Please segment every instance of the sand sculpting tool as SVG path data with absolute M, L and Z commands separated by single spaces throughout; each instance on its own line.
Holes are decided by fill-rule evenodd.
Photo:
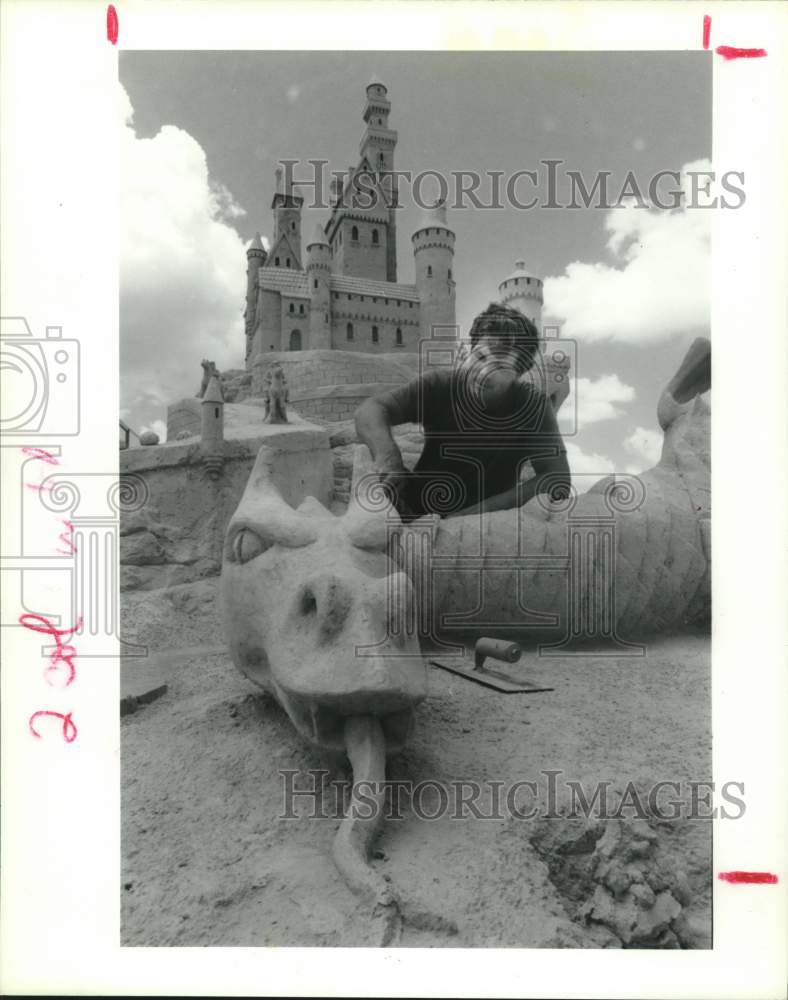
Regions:
M 504 693 L 534 693 L 551 691 L 555 689 L 531 681 L 526 678 L 513 676 L 486 665 L 487 659 L 508 663 L 516 663 L 521 658 L 521 648 L 515 643 L 483 636 L 476 643 L 474 649 L 474 667 L 467 667 L 453 661 L 430 659 L 431 664 L 454 674 Z

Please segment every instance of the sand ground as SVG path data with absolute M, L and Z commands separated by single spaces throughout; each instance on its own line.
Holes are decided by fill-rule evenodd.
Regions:
M 214 604 L 215 580 L 172 590 L 131 595 L 123 599 L 126 635 L 147 644 L 167 675 L 167 694 L 122 719 L 122 942 L 126 946 L 289 945 L 357 946 L 368 943 L 369 915 L 336 872 L 329 853 L 338 824 L 335 785 L 319 798 L 327 819 L 308 818 L 314 798 L 297 799 L 295 818 L 283 818 L 284 771 L 326 770 L 329 783 L 350 778 L 346 765 L 304 744 L 279 706 L 237 674 L 223 647 Z M 523 672 L 554 687 L 553 692 L 505 696 L 430 667 L 430 694 L 418 709 L 416 734 L 404 751 L 389 761 L 389 777 L 413 781 L 537 782 L 540 808 L 546 807 L 546 771 L 561 771 L 556 781 L 610 782 L 613 789 L 710 778 L 710 642 L 706 635 L 694 634 L 648 642 L 645 657 L 524 658 Z M 407 802 L 400 819 L 386 821 L 373 863 L 391 878 L 405 913 L 403 946 L 619 947 L 622 939 L 601 924 L 582 919 L 582 907 L 598 888 L 586 864 L 596 839 L 575 835 L 578 820 L 502 818 L 422 819 Z M 679 887 L 666 876 L 694 929 L 681 946 L 709 946 L 711 833 L 708 821 L 655 822 L 649 821 L 662 868 L 678 871 Z M 434 811 L 438 798 L 425 789 L 422 811 Z M 678 947 L 670 932 L 649 946 Z

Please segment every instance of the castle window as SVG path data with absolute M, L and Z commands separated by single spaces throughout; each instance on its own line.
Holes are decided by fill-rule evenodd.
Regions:
M 290 268 L 291 264 L 290 257 L 286 258 L 286 267 L 289 268 Z
M 403 343 L 403 337 L 401 328 L 397 328 L 395 337 L 396 345 L 401 347 Z
M 304 306 L 303 304 L 299 304 L 299 312 L 300 314 L 304 314 Z
M 359 238 L 359 232 L 358 227 L 354 225 L 351 230 L 351 237 L 352 241 L 357 242 Z
M 301 340 L 301 331 L 295 328 L 290 334 L 289 343 L 289 347 L 290 351 L 300 351 L 302 347 Z
M 379 155 L 379 162 L 380 166 L 383 166 L 385 162 L 385 157 L 382 151 Z
M 280 259 L 277 255 L 277 257 L 275 257 L 275 265 L 278 266 L 280 265 Z
M 448 270 L 448 280 L 452 280 L 452 270 L 450 267 Z
M 349 322 L 346 326 L 346 339 L 351 342 L 354 338 L 354 333 L 353 324 Z
M 379 333 L 377 325 L 372 325 L 372 343 L 379 343 Z
M 338 299 L 339 297 L 339 293 L 335 291 L 334 293 L 333 291 L 333 297 L 334 299 Z
M 431 277 L 433 273 L 431 265 L 428 265 L 427 270 L 427 276 L 429 276 Z
M 293 233 L 296 229 L 296 223 L 293 221 L 291 221 L 291 231 L 293 231 Z
M 379 244 L 379 233 L 377 229 L 373 227 L 372 234 L 372 242 L 375 246 Z
M 290 303 L 289 308 L 289 312 L 292 313 L 294 312 L 294 303 Z
M 377 297 L 372 296 L 372 302 L 375 303 L 377 302 Z
M 318 288 L 318 284 L 319 284 L 317 279 L 313 279 L 313 288 L 316 289 Z

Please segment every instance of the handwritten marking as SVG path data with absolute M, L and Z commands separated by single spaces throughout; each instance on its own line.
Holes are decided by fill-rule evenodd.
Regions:
M 58 536 L 58 540 L 63 542 L 69 548 L 68 552 L 61 549 L 56 550 L 59 555 L 70 556 L 77 552 L 77 547 L 73 539 L 74 525 L 70 520 L 62 519 L 62 523 L 66 526 L 67 531 Z
M 703 46 L 704 50 L 708 50 L 709 46 L 711 25 L 711 17 L 708 15 L 704 15 L 703 20 Z
M 77 651 L 73 645 L 64 643 L 60 637 L 74 635 L 82 626 L 82 618 L 78 618 L 76 623 L 73 627 L 65 629 L 58 629 L 44 616 L 33 613 L 27 613 L 20 616 L 19 621 L 21 625 L 33 631 L 50 636 L 55 642 L 55 649 L 50 656 L 50 665 L 46 668 L 45 675 L 48 684 L 54 687 L 54 681 L 49 675 L 59 673 L 61 663 L 66 665 L 69 671 L 68 677 L 61 686 L 65 688 L 72 683 L 76 675 L 76 669 L 73 661 L 76 657 Z M 42 627 L 32 622 L 42 623 Z
M 747 871 L 736 870 L 732 871 L 719 873 L 718 878 L 723 881 L 733 884 L 776 884 L 778 881 L 778 877 L 772 873 L 768 872 Z
M 715 52 L 723 57 L 726 61 L 743 58 L 759 58 L 767 56 L 766 50 L 761 48 L 740 48 L 722 45 L 716 48 Z
M 22 453 L 32 457 L 46 462 L 50 464 L 56 465 L 60 464 L 58 459 L 46 450 L 37 447 L 27 446 L 21 449 Z
M 119 28 L 118 16 L 114 5 L 110 4 L 107 8 L 106 17 L 106 25 L 107 39 L 111 44 L 116 45 L 117 43 Z
M 63 724 L 62 729 L 62 735 L 65 742 L 70 743 L 76 739 L 78 731 L 73 722 L 71 712 L 65 714 L 46 710 L 41 710 L 32 714 L 29 720 L 29 728 L 33 736 L 38 739 L 42 738 L 40 733 L 35 728 L 34 721 L 41 716 L 46 716 L 55 717 L 61 719 Z

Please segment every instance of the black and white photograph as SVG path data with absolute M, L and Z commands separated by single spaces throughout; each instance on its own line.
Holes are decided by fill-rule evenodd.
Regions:
M 746 196 L 742 178 L 711 169 L 711 62 L 701 53 L 133 53 L 119 58 L 123 129 L 120 285 L 121 474 L 140 497 L 121 518 L 122 712 L 123 941 L 130 945 L 232 945 L 697 949 L 711 947 L 710 478 L 709 202 L 717 198 L 733 212 Z M 729 811 L 742 810 L 740 790 L 730 788 Z
M 368 0 L 84 3 L 6 0 L 2 17 L 2 306 L 0 320 L 2 775 L 0 987 L 8 995 L 455 996 L 765 998 L 785 995 L 786 647 L 786 340 L 788 19 L 779 5 Z

